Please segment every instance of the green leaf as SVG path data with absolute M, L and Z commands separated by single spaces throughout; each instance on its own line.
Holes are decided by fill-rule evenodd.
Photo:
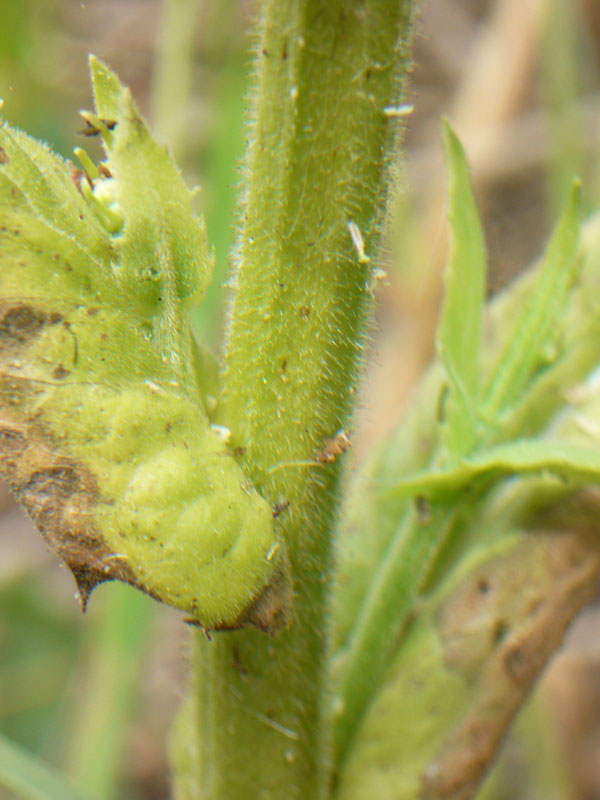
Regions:
M 507 345 L 492 373 L 491 381 L 485 391 L 481 412 L 483 418 L 493 424 L 497 418 L 510 411 L 519 401 L 535 373 L 551 358 L 554 341 L 553 333 L 557 320 L 562 313 L 568 292 L 578 273 L 581 260 L 577 258 L 579 235 L 580 184 L 576 181 L 572 186 L 566 207 L 543 257 L 536 279 L 530 289 L 530 295 L 515 323 Z
M 44 146 L 4 124 L 0 129 L 0 386 L 0 470 L 49 542 L 75 574 L 83 606 L 97 582 L 120 579 L 186 612 L 196 622 L 212 629 L 252 624 L 271 632 L 286 621 L 285 555 L 274 531 L 270 506 L 250 485 L 217 431 L 210 427 L 204 402 L 213 391 L 213 365 L 195 345 L 184 307 L 204 290 L 212 269 L 203 225 L 190 210 L 191 195 L 165 150 L 152 139 L 130 96 L 111 71 L 92 58 L 92 70 L 98 115 L 86 115 L 92 133 L 98 131 L 104 140 L 108 161 L 90 169 L 87 176 L 73 171 Z
M 409 509 L 403 516 L 381 562 L 362 605 L 346 650 L 342 658 L 342 673 L 338 688 L 337 716 L 334 722 L 334 741 L 336 761 L 338 767 L 348 757 L 353 739 L 360 727 L 361 721 L 386 674 L 386 668 L 404 632 L 414 608 L 417 598 L 437 555 L 453 533 L 460 519 L 461 506 L 435 509 L 427 523 L 421 523 L 416 509 Z
M 97 116 L 86 115 L 91 124 L 97 122 L 107 153 L 106 165 L 112 177 L 107 179 L 114 187 L 114 202 L 123 214 L 125 225 L 119 244 L 120 262 L 119 281 L 132 292 L 138 302 L 145 300 L 155 317 L 158 303 L 162 303 L 163 317 L 172 314 L 174 304 L 181 300 L 199 301 L 211 280 L 215 260 L 209 250 L 204 222 L 191 212 L 192 194 L 184 184 L 179 172 L 165 148 L 154 140 L 135 106 L 128 89 L 120 85 L 117 77 L 101 62 L 92 56 L 90 61 Z M 152 263 L 148 264 L 147 253 L 155 255 Z
M 400 496 L 410 496 L 418 494 L 429 499 L 456 499 L 462 491 L 470 487 L 481 486 L 482 481 L 496 480 L 525 473 L 550 473 L 572 484 L 596 483 L 600 481 L 600 453 L 593 448 L 567 443 L 534 439 L 525 439 L 498 445 L 474 454 L 457 465 L 450 468 L 437 471 L 426 471 L 405 478 L 388 490 Z
M 446 120 L 443 124 L 443 135 L 449 179 L 448 196 L 451 237 L 449 262 L 445 274 L 446 292 L 437 335 L 437 349 L 447 371 L 449 383 L 449 393 L 445 431 L 445 443 L 450 454 L 459 456 L 469 451 L 477 433 L 477 407 L 479 400 L 480 349 L 485 286 L 486 258 L 483 234 L 475 201 L 470 183 L 467 164 L 462 146 Z
M 47 766 L 33 755 L 0 734 L 0 785 L 11 791 L 18 797 L 28 800 L 91 800 L 91 796 L 77 790 L 68 783 L 64 777 L 54 770 Z

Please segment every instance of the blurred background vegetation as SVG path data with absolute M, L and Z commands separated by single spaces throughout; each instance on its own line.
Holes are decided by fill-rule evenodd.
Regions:
M 588 211 L 600 201 L 600 3 L 596 0 L 428 0 L 424 2 L 414 48 L 415 65 L 410 96 L 415 108 L 407 123 L 403 173 L 404 191 L 390 212 L 390 233 L 381 259 L 388 276 L 381 286 L 354 435 L 353 466 L 396 423 L 431 355 L 445 253 L 444 190 L 439 131 L 440 114 L 448 113 L 467 151 L 488 238 L 491 293 L 498 292 L 539 254 L 573 174 L 582 176 Z M 122 586 L 105 585 L 96 590 L 85 618 L 79 613 L 72 580 L 3 489 L 0 493 L 0 732 L 63 770 L 95 796 L 151 799 L 168 797 L 167 732 L 185 686 L 187 635 L 179 615 Z M 238 164 L 244 146 L 243 101 L 247 86 L 253 0 L 171 0 L 172 18 L 158 0 L 0 0 L 0 92 L 5 117 L 69 158 L 74 146 L 83 146 L 98 158 L 97 143 L 81 139 L 78 109 L 90 107 L 87 52 L 103 58 L 132 89 L 140 107 L 177 154 L 189 183 L 203 186 L 199 200 L 217 253 L 217 277 L 207 300 L 194 318 L 199 334 L 218 351 L 223 325 Z M 600 605 L 595 604 L 581 617 L 541 683 L 530 712 L 524 715 L 485 791 L 489 799 L 600 800 Z M 172 69 L 180 76 L 176 88 L 166 85 Z

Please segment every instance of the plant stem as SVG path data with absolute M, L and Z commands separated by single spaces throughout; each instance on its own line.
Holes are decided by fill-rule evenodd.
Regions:
M 325 439 L 348 423 L 372 297 L 369 256 L 374 251 L 386 177 L 386 150 L 394 143 L 397 127 L 388 109 L 400 102 L 401 80 L 406 74 L 412 2 L 329 0 L 268 0 L 264 3 L 256 65 L 256 82 L 233 300 L 226 356 L 221 415 L 255 485 L 272 504 L 284 501 L 290 505 L 276 520 L 286 541 L 294 584 L 295 615 L 292 627 L 271 640 L 251 630 L 205 640 L 199 635 L 196 645 L 196 700 L 202 774 L 197 796 L 214 799 L 263 798 L 323 798 L 328 792 L 329 749 L 326 663 L 332 526 L 338 494 L 339 463 L 314 463 Z

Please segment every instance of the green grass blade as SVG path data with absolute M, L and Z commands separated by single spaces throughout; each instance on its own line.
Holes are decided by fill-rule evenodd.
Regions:
M 155 606 L 148 598 L 126 586 L 114 584 L 104 588 L 103 606 L 86 632 L 86 691 L 79 698 L 71 733 L 70 751 L 66 760 L 68 773 L 78 785 L 88 787 L 100 798 L 114 798 L 119 796 L 118 788 L 127 754 L 126 740 L 134 705 L 138 695 L 143 651 L 148 642 L 148 636 Z
M 577 274 L 580 261 L 577 257 L 579 234 L 580 182 L 574 182 L 565 209 L 544 255 L 536 280 L 532 286 L 529 301 L 525 304 L 522 314 L 517 318 L 512 335 L 494 370 L 485 394 L 481 412 L 485 420 L 494 421 L 518 402 L 532 377 L 545 361 L 544 352 L 553 341 L 553 329 L 564 307 L 566 296 Z
M 501 479 L 515 474 L 547 472 L 578 484 L 600 482 L 600 452 L 592 448 L 573 444 L 529 439 L 502 444 L 477 453 L 457 466 L 450 469 L 425 472 L 408 477 L 397 484 L 391 491 L 402 496 L 421 495 L 429 499 L 450 497 L 477 481 L 489 479 Z
M 0 786 L 5 788 L 24 800 L 91 800 L 91 796 L 80 792 L 71 786 L 61 775 L 23 748 L 12 742 L 0 734 Z
M 476 435 L 476 427 L 473 423 L 479 398 L 480 345 L 485 288 L 486 254 L 483 233 L 469 178 L 468 167 L 462 146 L 447 121 L 443 122 L 443 134 L 448 172 L 448 214 L 451 232 L 450 256 L 445 276 L 446 286 L 445 299 L 437 334 L 437 348 L 448 375 L 450 390 L 445 435 L 445 443 L 450 453 L 459 456 L 469 451 Z

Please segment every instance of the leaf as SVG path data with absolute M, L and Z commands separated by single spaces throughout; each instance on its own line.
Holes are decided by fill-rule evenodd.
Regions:
M 548 246 L 537 273 L 537 277 L 530 289 L 530 296 L 515 324 L 507 345 L 492 373 L 491 381 L 485 391 L 481 412 L 483 418 L 493 423 L 496 418 L 510 410 L 520 399 L 540 364 L 547 360 L 546 354 L 553 341 L 553 332 L 556 322 L 563 310 L 567 294 L 578 272 L 581 260 L 577 258 L 579 232 L 580 184 L 576 181 L 572 186 L 566 207 Z
M 579 445 L 534 439 L 527 439 L 498 445 L 474 454 L 457 465 L 443 470 L 425 471 L 406 478 L 397 483 L 389 491 L 406 496 L 418 494 L 428 499 L 451 498 L 467 488 L 480 485 L 481 480 L 500 480 L 512 475 L 547 472 L 576 484 L 600 482 L 600 453 L 595 449 Z
M 29 800 L 80 800 L 91 800 L 91 796 L 77 790 L 69 784 L 65 778 L 19 746 L 0 734 L 0 785 L 14 792 L 16 796 Z
M 593 522 L 596 507 L 581 527 L 535 529 L 532 535 L 505 531 L 501 538 L 467 550 L 430 595 L 422 597 L 418 610 L 389 663 L 386 674 L 373 685 L 377 687 L 338 776 L 335 800 L 362 800 L 367 796 L 385 800 L 454 800 L 478 797 L 479 785 L 505 737 L 509 724 L 524 702 L 545 664 L 562 642 L 566 629 L 578 611 L 595 595 L 600 574 L 600 549 Z
M 465 155 L 458 139 L 445 119 L 443 126 L 444 143 L 449 177 L 448 196 L 451 237 L 449 262 L 445 274 L 446 292 L 437 335 L 437 349 L 447 371 L 450 390 L 445 431 L 445 443 L 450 454 L 461 455 L 469 451 L 476 435 L 476 411 L 479 400 L 480 347 L 485 287 L 486 257 L 482 228 L 470 183 Z
M 106 67 L 92 59 L 97 109 L 109 122 L 86 115 L 104 136 L 107 158 L 95 176 L 70 175 L 68 167 L 47 148 L 5 124 L 0 128 L 0 259 L 0 471 L 48 541 L 75 574 L 83 606 L 97 583 L 118 578 L 183 611 L 206 628 L 228 628 L 251 624 L 271 632 L 286 622 L 285 554 L 274 533 L 270 506 L 251 486 L 219 436 L 210 426 L 199 380 L 213 368 L 196 347 L 183 308 L 204 290 L 212 272 L 204 227 L 190 211 L 190 195 L 168 155 L 152 138 L 126 90 Z
M 171 310 L 168 306 L 176 300 L 200 301 L 210 281 L 214 267 L 214 257 L 209 251 L 204 222 L 191 213 L 190 206 L 193 194 L 185 187 L 179 172 L 165 149 L 152 138 L 133 101 L 129 90 L 121 86 L 116 76 L 101 62 L 92 55 L 90 63 L 98 120 L 118 121 L 114 128 L 101 130 L 107 154 L 107 165 L 114 181 L 115 201 L 125 217 L 126 223 L 119 245 L 121 260 L 119 272 L 120 282 L 131 290 L 138 301 L 145 299 L 155 315 L 158 301 L 163 304 L 165 315 Z M 153 263 L 148 263 L 147 253 L 154 253 Z

